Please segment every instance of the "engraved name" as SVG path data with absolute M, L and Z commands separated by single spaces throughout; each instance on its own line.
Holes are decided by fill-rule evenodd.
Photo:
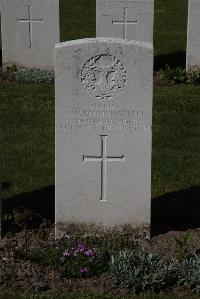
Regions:
M 77 130 L 100 131 L 102 130 L 109 131 L 136 130 L 141 129 L 145 130 L 150 127 L 145 123 L 144 111 L 134 110 L 118 109 L 120 110 L 101 110 L 97 111 L 91 110 L 80 110 L 70 110 L 65 112 L 65 116 L 63 121 L 58 124 L 59 129 L 72 130 Z

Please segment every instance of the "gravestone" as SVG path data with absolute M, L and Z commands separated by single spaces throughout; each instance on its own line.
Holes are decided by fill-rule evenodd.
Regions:
M 136 40 L 148 42 L 153 44 L 153 29 L 154 7 L 154 0 L 129 0 L 131 1 L 123 0 L 96 0 L 96 37 L 112 37 L 125 39 L 130 40 Z
M 152 112 L 152 78 L 153 68 L 152 64 L 153 56 L 152 44 L 133 41 L 126 41 L 119 39 L 97 38 L 99 39 L 86 39 L 66 42 L 56 45 L 55 52 L 55 78 L 56 98 L 55 102 L 56 114 L 56 218 L 57 236 L 67 223 L 99 224 L 112 227 L 116 225 L 130 224 L 134 227 L 150 224 L 151 174 L 151 134 Z
M 1 0 L 1 12 L 2 14 L 1 19 L 2 41 L 2 55 L 3 65 L 14 64 L 26 67 L 32 67 L 52 70 L 54 66 L 54 50 L 55 44 L 59 42 L 59 0 Z
M 187 70 L 188 70 L 196 66 L 200 66 L 200 1 L 198 0 L 189 0 L 188 13 L 188 20 L 187 41 L 187 49 L 186 62 L 186 66 Z

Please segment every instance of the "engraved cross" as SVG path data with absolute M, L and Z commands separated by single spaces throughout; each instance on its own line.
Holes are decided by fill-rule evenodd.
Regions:
M 129 8 L 125 7 L 123 9 L 123 20 L 112 20 L 112 24 L 114 25 L 118 25 L 119 24 L 123 25 L 123 39 L 127 39 L 127 25 L 132 24 L 138 24 L 138 20 L 130 21 L 127 20 L 127 9 Z
M 101 154 L 100 156 L 94 155 L 96 156 L 89 156 L 83 155 L 83 162 L 101 162 L 101 196 L 100 200 L 102 201 L 106 201 L 106 187 L 107 183 L 106 182 L 106 163 L 109 162 L 114 162 L 125 161 L 125 159 L 124 155 L 118 157 L 108 156 L 107 155 L 107 139 L 108 135 L 100 135 L 101 139 Z
M 28 18 L 26 19 L 21 19 L 17 18 L 17 22 L 20 23 L 28 23 L 29 33 L 29 48 L 32 48 L 32 25 L 33 27 L 32 23 L 34 22 L 38 22 L 42 23 L 43 22 L 43 18 L 37 19 L 32 18 L 31 9 L 32 6 L 30 5 L 26 6 L 28 7 Z

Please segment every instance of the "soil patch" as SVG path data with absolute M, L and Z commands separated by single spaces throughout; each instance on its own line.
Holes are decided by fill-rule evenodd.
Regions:
M 54 230 L 52 227 L 47 241 L 43 241 L 38 238 L 35 231 L 28 231 L 28 257 L 25 256 L 22 232 L 12 235 L 8 234 L 0 240 L 0 295 L 8 293 L 13 293 L 17 291 L 21 294 L 34 293 L 49 294 L 58 296 L 59 294 L 68 293 L 75 293 L 82 294 L 86 293 L 99 294 L 106 294 L 125 295 L 131 292 L 126 289 L 112 287 L 111 279 L 108 274 L 103 274 L 98 277 L 71 279 L 62 278 L 58 272 L 49 267 L 29 259 L 29 254 L 35 250 L 41 248 L 45 249 L 46 248 L 58 246 L 58 241 L 54 241 Z M 191 241 L 188 247 L 188 254 L 200 251 L 200 228 L 198 229 L 191 229 L 187 231 L 173 231 L 155 236 L 150 240 L 141 240 L 138 245 L 147 250 L 158 253 L 166 259 L 178 259 L 180 255 L 180 247 L 178 244 L 177 240 L 182 240 L 186 234 L 190 234 Z M 189 294 L 182 288 L 176 288 L 166 291 L 175 294 L 187 294 L 189 299 Z M 127 238 L 131 238 L 130 233 Z

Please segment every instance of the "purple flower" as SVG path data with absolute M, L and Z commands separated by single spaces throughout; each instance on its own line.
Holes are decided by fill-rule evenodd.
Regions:
M 63 253 L 63 256 L 71 256 L 71 253 L 67 250 L 66 249 Z
M 92 250 L 90 249 L 86 251 L 85 250 L 84 254 L 89 257 L 95 256 L 94 255 L 94 254 Z
M 77 249 L 75 249 L 79 252 L 83 252 L 88 249 L 86 247 L 83 243 L 79 243 L 77 246 Z
M 61 257 L 60 260 L 62 262 L 64 262 L 65 258 L 64 260 L 64 257 Z
M 89 270 L 89 267 L 83 267 L 81 268 L 80 269 L 80 273 L 84 274 L 88 274 Z

